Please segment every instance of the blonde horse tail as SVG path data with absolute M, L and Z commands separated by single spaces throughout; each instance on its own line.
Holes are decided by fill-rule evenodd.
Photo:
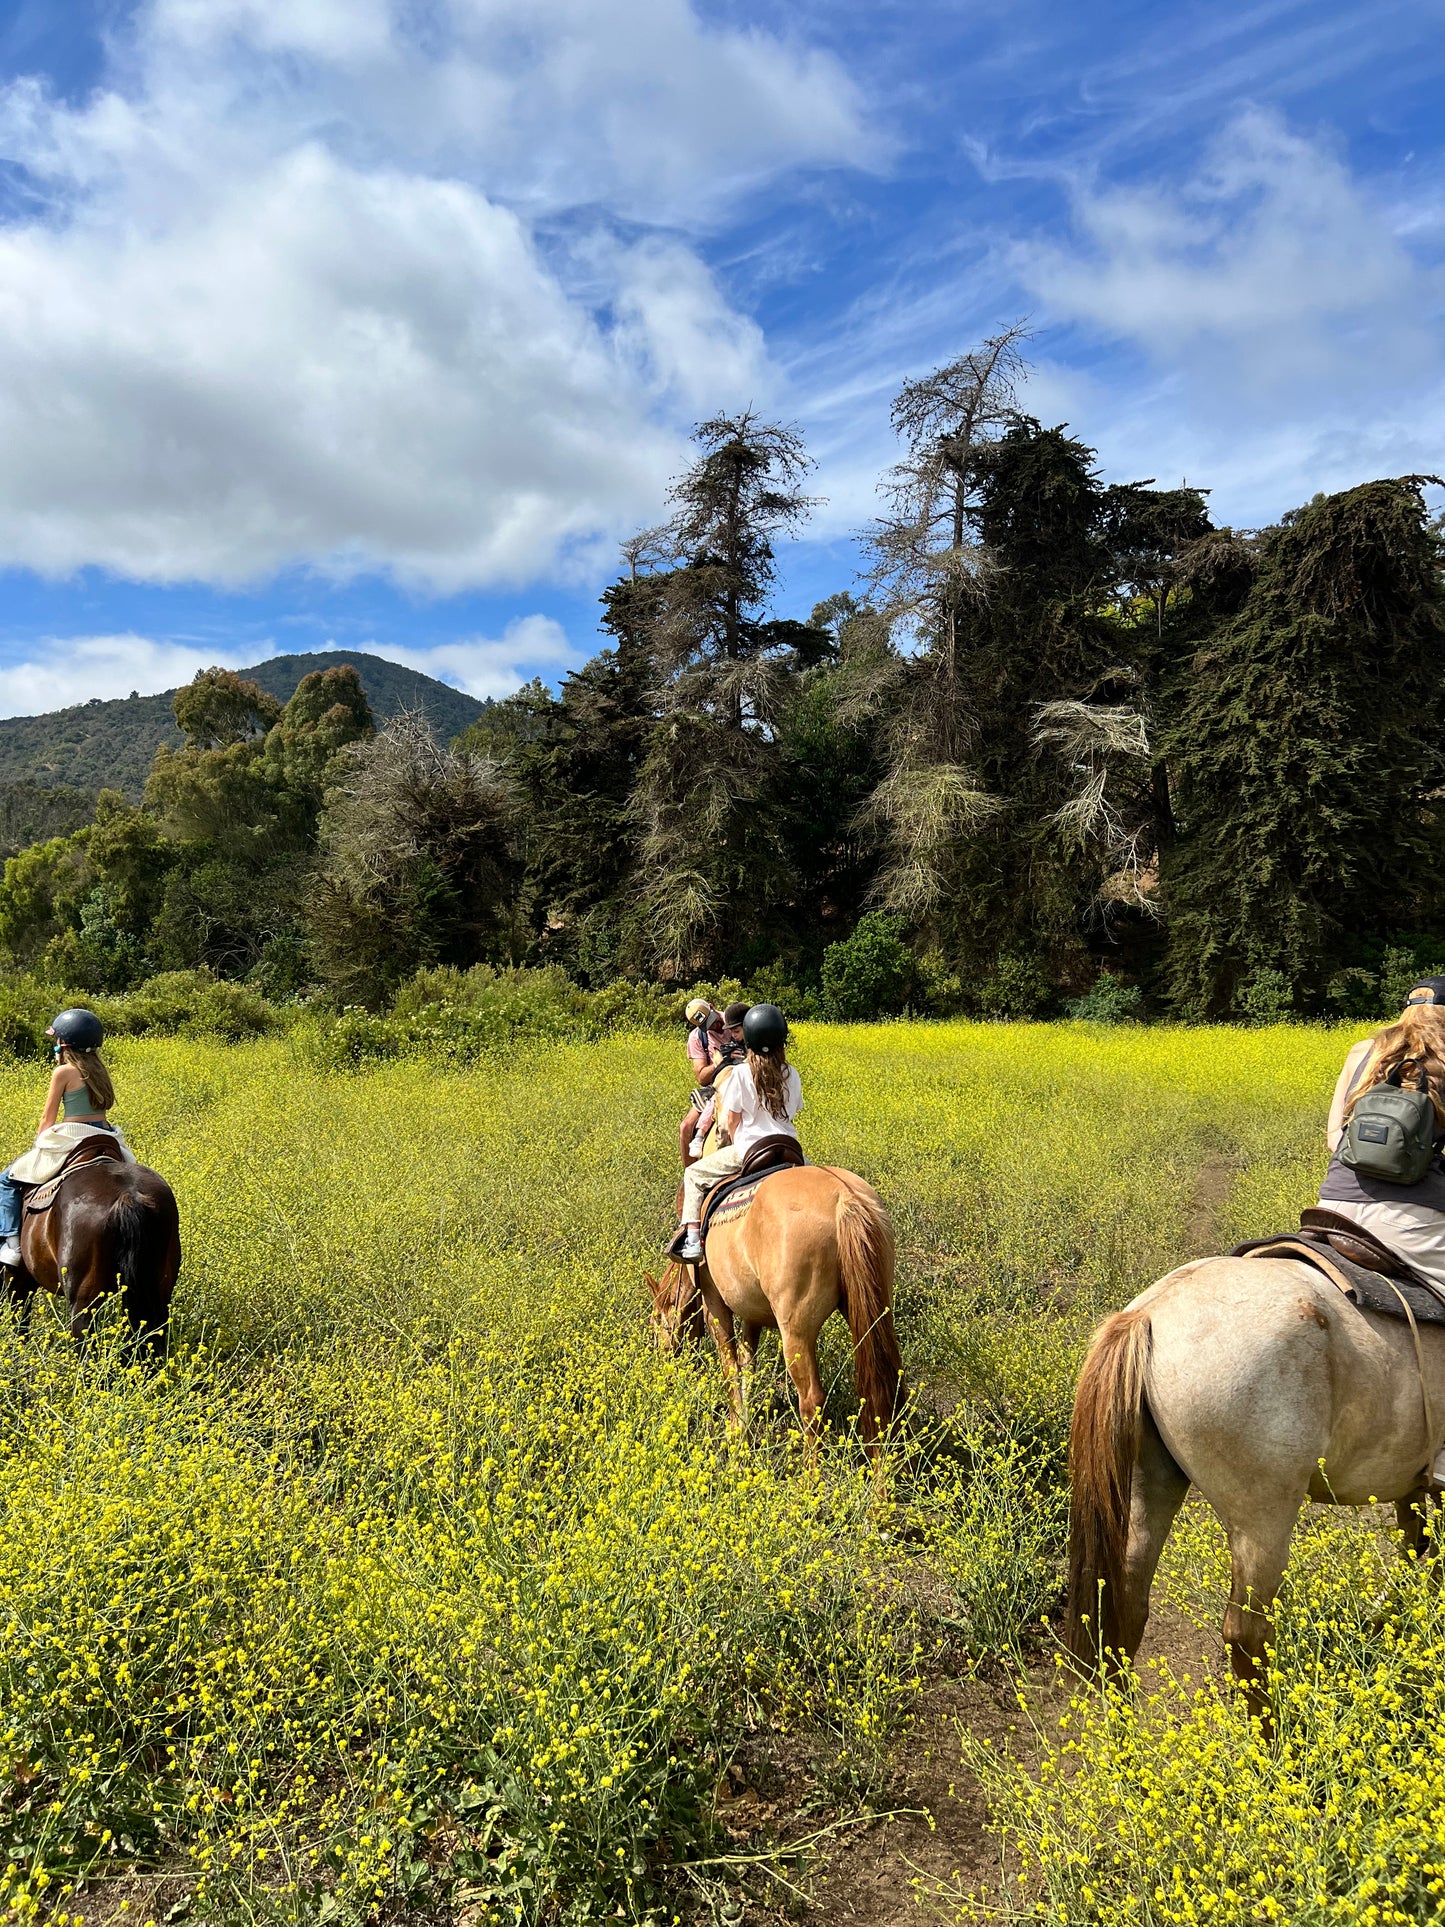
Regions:
M 1119 1650 L 1134 1469 L 1139 1449 L 1151 1339 L 1150 1315 L 1143 1308 L 1122 1311 L 1110 1317 L 1098 1332 L 1085 1359 L 1075 1398 L 1069 1445 L 1071 1493 L 1066 1643 L 1073 1658 L 1089 1669 L 1098 1666 L 1103 1649 Z
M 836 1205 L 836 1236 L 844 1307 L 853 1341 L 855 1378 L 863 1436 L 872 1447 L 887 1429 L 901 1400 L 901 1362 L 892 1310 L 895 1247 L 892 1225 L 880 1203 L 869 1194 L 845 1185 Z

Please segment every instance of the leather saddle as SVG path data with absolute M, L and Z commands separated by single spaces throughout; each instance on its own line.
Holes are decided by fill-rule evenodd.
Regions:
M 705 1197 L 699 1236 L 705 1246 L 708 1231 L 722 1206 L 731 1200 L 735 1206 L 744 1207 L 750 1203 L 758 1185 L 766 1178 L 786 1169 L 804 1166 L 807 1161 L 799 1141 L 789 1134 L 779 1133 L 762 1139 L 746 1154 L 738 1171 L 712 1188 Z M 667 1252 L 671 1258 L 679 1258 L 683 1233 L 681 1229 Z
M 116 1148 L 114 1139 L 97 1134 L 85 1140 L 73 1148 L 57 1175 L 37 1186 L 26 1188 L 23 1195 L 23 1209 L 26 1216 L 36 1215 L 48 1209 L 67 1180 L 82 1168 L 99 1163 L 125 1163 Z
M 1426 1278 L 1354 1221 L 1319 1207 L 1303 1210 L 1299 1230 L 1245 1242 L 1233 1250 L 1232 1257 L 1299 1259 L 1316 1267 L 1360 1307 L 1391 1318 L 1413 1318 L 1422 1323 L 1445 1324 L 1445 1289 Z

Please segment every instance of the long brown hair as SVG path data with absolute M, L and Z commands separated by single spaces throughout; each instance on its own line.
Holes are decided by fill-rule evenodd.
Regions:
M 1343 1117 L 1347 1120 L 1362 1093 L 1398 1073 L 1400 1082 L 1408 1088 L 1419 1088 L 1422 1071 L 1432 1099 L 1438 1124 L 1445 1129 L 1445 1007 L 1422 1004 L 1408 1007 L 1397 1021 L 1385 1027 L 1374 1038 L 1365 1066 L 1346 1104 Z
M 764 1052 L 749 1049 L 747 1057 L 748 1066 L 763 1106 L 773 1118 L 788 1122 L 787 1098 L 788 1092 L 786 1048 L 781 1045 Z
M 62 1055 L 79 1070 L 92 1102 L 98 1111 L 106 1111 L 114 1105 L 115 1093 L 111 1078 L 98 1050 L 79 1050 L 65 1044 Z

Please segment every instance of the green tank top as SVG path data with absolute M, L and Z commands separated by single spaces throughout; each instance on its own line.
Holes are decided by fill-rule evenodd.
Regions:
M 87 1087 L 83 1084 L 77 1088 L 63 1093 L 62 1116 L 67 1121 L 79 1119 L 91 1120 L 105 1115 L 97 1109 Z

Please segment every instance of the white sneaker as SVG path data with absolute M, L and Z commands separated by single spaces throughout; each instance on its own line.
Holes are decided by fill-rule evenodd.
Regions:
M 705 1154 L 705 1138 L 699 1134 L 692 1141 L 690 1147 L 690 1154 L 694 1160 L 699 1159 Z
M 682 1261 L 695 1261 L 701 1259 L 703 1255 L 703 1247 L 697 1228 L 690 1230 L 682 1246 L 679 1254 Z
M 18 1267 L 23 1263 L 18 1239 L 10 1238 L 0 1245 L 0 1265 Z

